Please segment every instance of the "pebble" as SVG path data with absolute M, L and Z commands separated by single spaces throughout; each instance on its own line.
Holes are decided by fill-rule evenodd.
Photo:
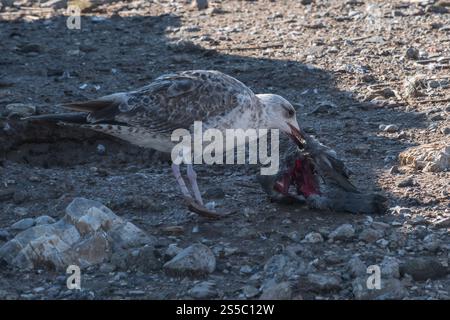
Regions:
M 242 287 L 242 292 L 246 298 L 253 298 L 259 294 L 260 292 L 256 287 L 249 285 L 244 285 L 246 286 Z
M 412 177 L 408 177 L 408 178 L 402 180 L 396 185 L 401 188 L 414 186 L 414 179 Z
M 426 236 L 425 236 L 422 243 L 425 249 L 429 250 L 427 251 L 435 252 L 439 250 L 441 245 L 441 242 L 438 235 L 434 234 L 430 234 Z
M 210 199 L 210 198 L 217 199 L 221 199 L 225 197 L 225 192 L 222 188 L 218 187 L 213 187 L 207 189 L 204 194 L 204 197 Z
M 44 47 L 43 47 L 39 44 L 31 43 L 27 43 L 29 44 L 26 44 L 18 46 L 17 51 L 18 51 L 22 53 L 39 53 L 44 51 Z
M 359 235 L 359 239 L 363 241 L 368 243 L 372 243 L 378 240 L 383 237 L 384 233 L 382 231 L 373 229 L 371 228 L 366 228 L 368 229 L 364 229 Z
M 196 299 L 209 299 L 217 297 L 218 293 L 216 289 L 215 288 L 215 283 L 210 281 L 205 281 L 197 284 L 188 291 L 189 296 Z
M 435 114 L 437 115 L 434 115 L 430 117 L 430 121 L 440 121 L 445 120 L 445 117 L 440 114 Z
M 383 260 L 380 265 L 381 273 L 384 276 L 388 278 L 399 278 L 400 276 L 400 268 L 399 261 L 395 257 L 385 256 Z
M 42 215 L 44 216 L 37 217 L 35 220 L 35 224 L 38 225 L 51 224 L 57 222 L 53 218 L 47 215 Z
M 324 241 L 324 240 L 321 234 L 316 232 L 313 232 L 309 233 L 305 236 L 304 241 L 308 243 L 319 243 Z
M 351 276 L 356 277 L 360 276 L 365 275 L 367 271 L 367 267 L 361 259 L 357 256 L 354 256 L 348 261 L 347 266 L 347 267 Z
M 450 227 L 450 217 L 445 217 L 447 218 L 443 218 L 435 222 L 434 223 L 435 226 L 439 228 L 445 228 Z
M 353 238 L 355 234 L 355 230 L 351 224 L 343 224 L 337 228 L 329 234 L 329 238 L 333 240 L 347 240 Z
M 392 175 L 399 174 L 400 172 L 398 166 L 392 166 L 390 170 L 389 171 L 390 174 Z
M 380 239 L 375 242 L 381 247 L 384 248 L 388 246 L 389 245 L 389 241 L 385 239 Z
M 409 215 L 413 212 L 412 211 L 410 208 L 404 207 L 397 206 L 390 208 L 390 211 L 396 214 L 403 215 Z
M 419 59 L 419 55 L 420 53 L 418 49 L 413 47 L 409 47 L 406 51 L 405 53 L 405 57 L 412 60 L 416 60 Z
M 106 147 L 102 144 L 98 144 L 96 148 L 97 152 L 97 154 L 101 155 L 105 155 L 106 153 Z
M 19 117 L 24 117 L 34 115 L 36 112 L 36 107 L 32 105 L 28 104 L 18 103 L 12 103 L 14 104 L 10 104 L 6 105 L 5 109 L 8 117 L 16 116 Z
M 11 227 L 12 230 L 21 231 L 25 230 L 35 225 L 35 219 L 31 218 L 27 218 L 20 220 L 13 224 Z
M 38 293 L 44 292 L 45 290 L 45 288 L 43 287 L 37 287 L 33 289 L 33 292 Z
M 194 3 L 194 4 L 198 10 L 203 10 L 208 8 L 208 0 L 195 0 Z
M 251 274 L 253 270 L 250 266 L 246 265 L 242 266 L 240 269 L 240 273 L 245 274 Z
M 170 259 L 174 257 L 182 251 L 183 250 L 176 245 L 178 244 L 170 244 L 166 250 L 164 254 L 166 257 L 170 258 Z
M 281 282 L 279 283 L 272 283 L 264 288 L 263 292 L 260 297 L 261 300 L 290 300 L 292 297 L 292 291 L 291 286 L 289 282 Z
M 179 253 L 172 259 L 164 264 L 163 268 L 167 273 L 176 275 L 191 276 L 198 276 L 205 275 L 214 271 L 216 266 L 216 260 L 214 255 L 212 251 L 206 246 L 202 244 L 194 244 L 183 250 Z
M 99 271 L 103 273 L 108 273 L 112 272 L 116 270 L 116 266 L 110 263 L 104 263 L 100 266 Z
M 41 182 L 41 178 L 40 177 L 35 175 L 32 175 L 28 177 L 28 180 L 31 182 Z
M 0 229 L 0 241 L 7 241 L 9 239 L 10 235 L 8 231 L 3 229 Z
M 355 279 L 352 283 L 352 292 L 355 299 L 360 300 L 399 300 L 404 298 L 408 296 L 408 292 L 401 281 L 395 278 L 385 279 L 381 280 L 381 289 L 367 289 L 367 277 L 363 276 Z
M 316 292 L 322 292 L 339 291 L 342 287 L 342 283 L 341 278 L 336 275 L 330 274 L 309 274 L 306 281 L 309 289 Z
M 23 207 L 16 207 L 13 211 L 15 215 L 21 216 L 22 217 L 28 215 L 29 213 L 28 209 Z
M 143 290 L 129 290 L 128 293 L 129 294 L 133 296 L 140 296 L 145 294 L 146 292 Z

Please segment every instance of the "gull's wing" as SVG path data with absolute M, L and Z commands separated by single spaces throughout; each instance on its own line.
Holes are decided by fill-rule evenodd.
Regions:
M 187 71 L 164 75 L 154 80 L 151 84 L 134 91 L 113 94 L 89 101 L 64 104 L 67 109 L 88 112 L 87 123 L 106 123 L 110 122 L 121 123 L 132 126 L 143 127 L 154 132 L 169 132 L 178 128 L 188 129 L 195 121 L 204 121 L 223 116 L 235 108 L 249 108 L 257 105 L 257 98 L 249 88 L 234 78 L 217 71 L 209 71 L 199 70 L 195 71 Z
M 358 192 L 357 188 L 349 181 L 349 171 L 342 160 L 338 158 L 335 151 L 319 142 L 319 141 L 310 135 L 304 134 L 304 138 L 306 142 L 306 149 L 313 161 L 319 174 L 326 178 L 328 178 L 335 182 L 340 187 L 349 192 Z

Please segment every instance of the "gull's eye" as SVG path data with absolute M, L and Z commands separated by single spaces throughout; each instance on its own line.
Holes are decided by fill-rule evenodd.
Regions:
M 285 108 L 285 113 L 287 118 L 291 118 L 294 117 L 295 113 L 295 110 L 292 108 Z

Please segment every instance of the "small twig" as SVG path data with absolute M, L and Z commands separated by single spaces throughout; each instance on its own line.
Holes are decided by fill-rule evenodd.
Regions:
M 367 39 L 373 37 L 373 35 L 367 35 L 365 36 L 357 37 L 355 38 L 351 38 L 350 41 L 358 41 Z

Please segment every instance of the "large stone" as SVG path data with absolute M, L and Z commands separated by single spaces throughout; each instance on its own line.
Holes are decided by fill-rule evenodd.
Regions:
M 100 202 L 83 198 L 75 198 L 68 206 L 66 209 L 66 214 L 65 219 L 72 224 L 75 225 L 81 234 L 91 231 L 96 231 L 101 226 L 106 232 L 110 229 L 112 225 L 122 224 L 123 220 L 112 212 L 111 210 L 102 204 Z
M 154 240 L 147 235 L 140 229 L 133 224 L 129 222 L 122 223 L 124 224 L 119 224 L 111 229 L 108 235 L 112 238 L 115 248 L 127 248 L 136 247 L 151 243 L 153 244 Z
M 208 274 L 214 272 L 216 265 L 216 261 L 215 257 L 213 253 L 209 248 L 202 244 L 194 244 L 183 250 L 172 259 L 163 265 L 166 272 L 173 275 L 186 276 L 200 276 Z
M 149 237 L 139 228 L 115 215 L 112 211 L 98 202 L 82 198 L 75 198 L 66 209 L 66 215 L 60 220 L 54 223 L 46 215 L 35 219 L 41 223 L 17 234 L 15 238 L 4 244 L 0 249 L 0 259 L 14 266 L 24 269 L 38 268 L 65 269 L 68 265 L 73 264 L 84 267 L 102 263 L 110 259 L 113 250 L 121 250 L 125 248 L 135 248 L 144 244 L 153 244 L 153 239 Z

